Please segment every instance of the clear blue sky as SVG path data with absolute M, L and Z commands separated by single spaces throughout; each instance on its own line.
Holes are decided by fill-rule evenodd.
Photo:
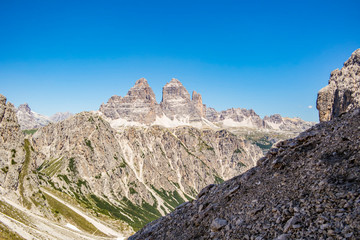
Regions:
M 202 94 L 204 103 L 218 110 L 224 110 L 231 107 L 252 108 L 261 116 L 277 113 L 291 117 L 297 116 L 306 120 L 317 121 L 318 117 L 315 105 L 317 91 L 326 85 L 331 71 L 340 67 L 354 50 L 360 47 L 360 1 L 296 1 L 230 1 L 226 0 L 216 1 L 135 1 L 90 1 L 35 1 L 2 1 L 0 3 L 0 92 L 16 105 L 27 102 L 34 111 L 47 115 L 60 111 L 79 112 L 85 110 L 96 110 L 114 94 L 124 96 L 137 79 L 145 76 L 160 102 L 162 87 L 173 77 L 178 78 L 190 92 L 194 90 Z

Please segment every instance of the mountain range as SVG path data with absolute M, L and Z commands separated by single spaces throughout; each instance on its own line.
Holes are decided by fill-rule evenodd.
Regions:
M 139 231 L 130 239 L 290 239 L 310 237 L 314 239 L 327 238 L 340 238 L 356 239 L 360 237 L 359 228 L 360 219 L 358 142 L 359 136 L 359 114 L 360 50 L 356 50 L 340 70 L 335 70 L 330 77 L 329 85 L 318 92 L 317 105 L 321 123 L 311 127 L 296 138 L 278 142 L 289 136 L 294 137 L 300 131 L 314 124 L 297 119 L 290 119 L 275 115 L 261 119 L 253 110 L 235 109 L 218 112 L 204 105 L 200 94 L 193 92 L 192 97 L 179 81 L 174 79 L 163 87 L 163 100 L 158 105 L 152 90 L 145 79 L 139 79 L 124 97 L 114 96 L 97 111 L 79 113 L 64 120 L 43 126 L 28 134 L 24 134 L 19 123 L 23 111 L 39 121 L 44 120 L 24 105 L 17 109 L 0 94 L 0 239 L 123 239 Z
M 200 128 L 204 127 L 216 129 L 219 128 L 237 128 L 242 127 L 256 129 L 283 130 L 298 133 L 316 124 L 312 122 L 307 122 L 298 118 L 285 118 L 277 114 L 271 116 L 267 116 L 263 119 L 252 110 L 238 108 L 234 108 L 219 112 L 213 108 L 207 107 L 202 101 L 202 96 L 194 90 L 191 98 L 189 93 L 179 80 L 173 79 L 163 87 L 162 101 L 158 104 L 154 93 L 145 78 L 137 80 L 135 84 L 124 97 L 115 95 L 110 98 L 107 103 L 101 105 L 99 111 L 107 118 L 113 127 L 158 125 L 166 127 L 174 127 L 186 125 Z

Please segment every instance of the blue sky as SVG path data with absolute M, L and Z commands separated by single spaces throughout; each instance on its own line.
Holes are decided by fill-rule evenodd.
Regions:
M 174 77 L 179 79 L 190 93 L 194 90 L 202 94 L 204 103 L 218 110 L 224 110 L 231 107 L 252 108 L 261 116 L 277 113 L 291 117 L 297 116 L 309 121 L 317 121 L 316 98 L 317 91 L 326 85 L 331 71 L 341 66 L 354 50 L 360 47 L 360 27 L 359 1 L 227 1 L 185 1 L 55 1 L 0 1 L 0 92 L 16 105 L 27 102 L 34 111 L 47 115 L 62 111 L 79 112 L 85 110 L 95 110 L 113 94 L 124 96 L 137 79 L 145 76 L 160 102 L 162 87 Z

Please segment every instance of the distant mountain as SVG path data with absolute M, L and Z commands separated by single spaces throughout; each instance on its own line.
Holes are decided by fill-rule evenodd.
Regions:
M 53 122 L 59 122 L 67 119 L 74 115 L 73 113 L 67 112 L 58 112 L 48 118 Z
M 16 112 L 17 117 L 22 130 L 29 129 L 33 129 L 41 127 L 46 125 L 52 122 L 49 117 L 33 112 L 27 103 L 23 104 L 21 104 L 18 108 Z
M 201 95 L 194 91 L 191 98 L 189 93 L 179 80 L 173 79 L 163 87 L 163 91 L 162 101 L 158 105 L 153 91 L 145 78 L 137 80 L 135 84 L 124 97 L 113 95 L 106 104 L 102 104 L 99 110 L 109 121 L 113 127 L 119 127 L 132 125 L 141 126 L 159 125 L 167 127 L 174 127 L 187 125 L 200 128 L 247 128 L 259 130 L 264 129 L 298 133 L 314 125 L 315 123 L 302 120 L 298 118 L 285 118 L 277 114 L 262 119 L 251 109 L 232 108 L 224 111 L 218 112 L 213 108 L 207 107 L 203 104 Z
M 56 113 L 50 117 L 43 115 L 42 115 L 31 110 L 31 109 L 27 103 L 23 104 L 22 104 L 17 108 L 16 113 L 17 118 L 19 123 L 22 130 L 31 129 L 36 129 L 47 125 L 52 122 L 57 122 L 62 121 L 72 116 L 73 116 L 73 114 L 68 112 L 62 113 L 61 112 L 57 113 Z

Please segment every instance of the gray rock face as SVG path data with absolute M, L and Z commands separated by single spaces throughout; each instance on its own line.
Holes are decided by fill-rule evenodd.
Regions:
M 318 94 L 317 101 L 317 108 L 319 111 L 319 117 L 320 121 L 328 121 L 343 114 L 343 113 L 355 108 L 360 107 L 360 49 L 357 49 L 345 63 L 341 70 L 337 69 L 332 72 L 330 77 L 329 84 L 325 87 L 320 90 Z
M 189 93 L 179 80 L 173 78 L 172 80 L 163 87 L 163 97 L 160 105 L 164 114 L 172 120 L 175 118 L 180 119 L 184 119 L 188 118 L 191 121 L 201 121 L 201 118 L 205 116 L 205 113 L 201 95 L 194 91 L 192 95 L 192 99 L 190 99 L 190 95 Z
M 42 127 L 50 123 L 52 121 L 46 116 L 44 116 L 35 112 L 31 111 L 31 109 L 27 103 L 23 104 L 21 104 L 18 108 L 16 114 L 20 125 L 22 130 L 29 129 L 35 129 L 37 128 Z
M 156 101 L 155 95 L 153 91 L 149 85 L 146 79 L 142 78 L 137 81 L 134 86 L 128 91 L 127 95 L 122 98 L 121 96 L 113 96 L 109 99 L 108 103 L 101 105 L 99 110 L 107 117 L 114 120 L 119 118 L 124 119 L 128 121 L 136 121 L 136 122 L 148 124 L 155 121 L 157 115 L 161 115 L 161 110 L 159 106 Z
M 359 150 L 360 140 L 360 110 L 355 110 L 346 113 L 328 122 L 321 123 L 302 133 L 296 138 L 281 142 L 263 158 L 259 160 L 257 166 L 243 174 L 221 184 L 205 188 L 199 195 L 197 199 L 177 209 L 171 213 L 149 224 L 129 239 L 265 239 L 324 239 L 328 238 L 339 239 L 345 238 L 354 239 L 360 239 L 360 174 L 360 154 Z M 227 221 L 227 226 L 219 229 L 219 224 L 214 224 L 214 219 L 222 219 Z

